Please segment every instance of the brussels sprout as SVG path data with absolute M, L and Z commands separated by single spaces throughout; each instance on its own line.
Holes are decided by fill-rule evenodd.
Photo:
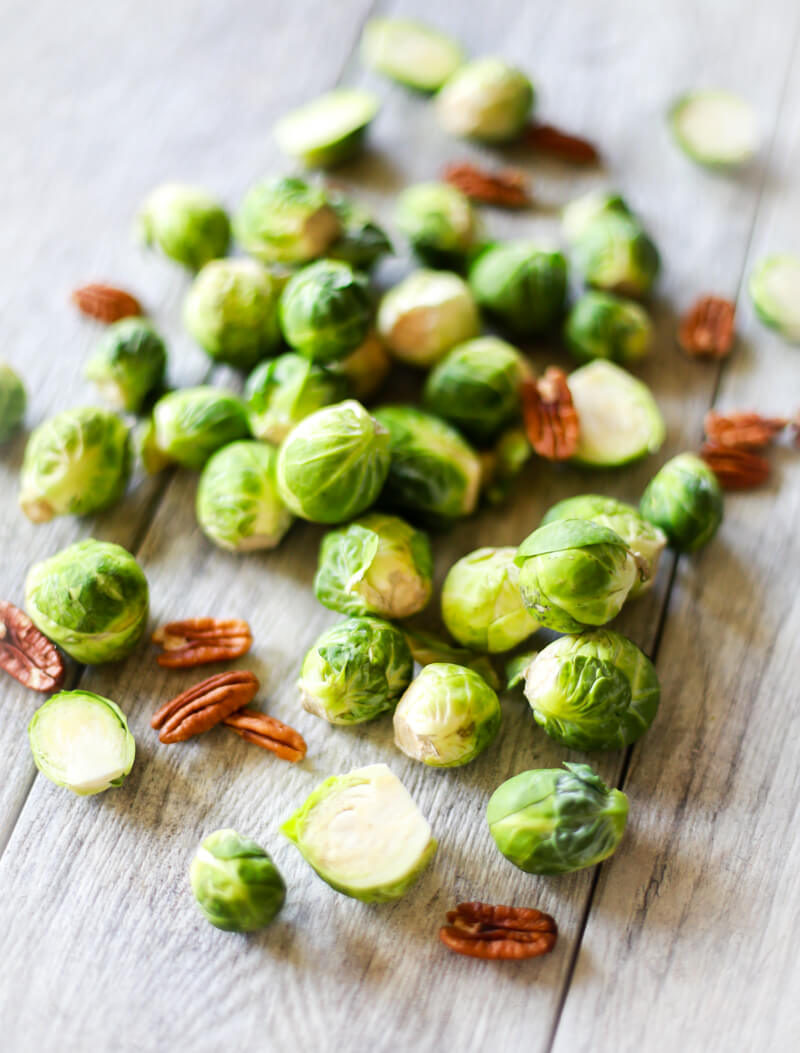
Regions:
M 397 517 L 380 513 L 371 513 L 345 527 L 326 534 L 321 545 L 318 568 L 314 583 L 315 596 L 324 606 L 345 614 L 374 615 L 391 619 L 408 617 L 424 608 L 431 597 L 433 564 L 428 536 Z
M 336 375 L 344 378 L 352 395 L 361 401 L 371 398 L 381 387 L 391 368 L 391 359 L 383 344 L 374 333 L 370 333 L 356 349 L 344 357 L 327 364 L 327 369 Z
M 757 315 L 764 324 L 776 330 L 787 340 L 800 343 L 800 257 L 788 254 L 779 254 L 762 259 L 754 268 L 749 279 L 748 287 Z
M 140 435 L 140 452 L 147 472 L 155 472 L 173 462 L 191 469 L 201 469 L 213 452 L 225 445 L 249 434 L 246 409 L 241 399 L 233 393 L 208 386 L 199 386 L 171 392 L 163 396 L 154 406 L 152 416 Z
M 135 742 L 123 713 L 113 701 L 93 693 L 77 690 L 68 690 L 55 694 L 35 712 L 28 726 L 29 741 L 36 767 L 49 780 L 82 796 L 93 795 L 122 784 L 132 768 L 135 757 Z
M 79 663 L 93 665 L 119 660 L 131 653 L 145 631 L 148 615 L 148 587 L 145 575 L 132 555 L 117 544 L 87 539 L 71 545 L 47 559 L 32 566 L 26 579 L 26 611 L 39 630 Z
M 314 790 L 304 803 L 281 827 L 281 832 L 296 845 L 303 857 L 325 882 L 341 893 L 366 902 L 384 902 L 400 898 L 407 892 L 431 861 L 437 847 L 429 825 L 400 781 L 385 764 L 376 764 L 328 778 Z
M 603 625 L 618 614 L 638 575 L 636 561 L 622 538 L 611 529 L 586 520 L 564 519 L 541 526 L 525 539 L 517 551 L 516 562 L 520 568 L 519 585 L 525 605 L 544 626 L 561 632 L 575 633 L 587 626 Z
M 377 327 L 379 335 L 393 356 L 406 363 L 426 368 L 438 362 L 450 348 L 479 334 L 480 324 L 477 308 L 467 285 L 458 275 L 444 271 L 420 270 L 414 272 L 384 295 L 378 310 Z
M 275 124 L 274 132 L 279 148 L 287 155 L 310 167 L 326 167 L 338 164 L 352 157 L 361 149 L 366 129 L 380 109 L 380 103 L 376 96 L 364 90 L 340 87 L 326 93 L 289 112 Z
M 460 429 L 471 440 L 480 444 L 489 443 L 498 436 L 502 429 L 520 415 L 520 383 L 531 371 L 524 357 L 511 345 L 493 336 L 486 336 L 469 341 L 454 348 L 436 365 L 427 378 L 423 397 L 426 408 Z
M 214 832 L 203 840 L 190 866 L 190 883 L 199 908 L 208 921 L 219 929 L 235 932 L 251 932 L 267 927 L 280 910 L 285 900 L 286 887 L 280 873 L 268 853 L 255 842 L 231 829 L 222 829 Z
M 582 750 L 602 750 L 621 749 L 635 741 L 649 728 L 656 714 L 660 696 L 659 682 L 652 663 L 630 640 L 613 631 L 601 629 L 559 638 L 544 648 L 526 668 L 524 690 L 536 721 L 551 738 L 567 747 Z
M 534 89 L 529 79 L 521 72 L 497 57 L 484 57 L 469 62 L 457 69 L 440 90 L 436 100 L 436 112 L 442 127 L 451 135 L 495 143 L 512 140 L 521 133 L 529 118 L 534 104 Z
M 721 523 L 723 514 L 723 495 L 718 481 L 713 472 L 702 459 L 691 453 L 682 453 L 666 463 L 649 483 L 640 502 L 639 511 L 646 520 L 663 530 L 671 546 L 684 551 L 695 551 L 711 540 Z
M 234 219 L 234 233 L 245 251 L 267 263 L 301 264 L 322 256 L 342 233 L 342 227 L 323 190 L 295 177 L 261 180 L 248 191 Z
M 0 444 L 11 438 L 21 425 L 24 418 L 27 402 L 27 396 L 24 384 L 11 367 L 0 361 Z
M 453 646 L 433 634 L 405 627 L 403 631 L 414 661 L 422 666 L 438 663 L 452 664 L 466 667 L 477 673 L 496 692 L 502 685 L 490 658 L 486 654 L 481 655 L 472 650 Z
M 524 683 L 525 675 L 528 667 L 538 654 L 537 651 L 523 653 L 515 656 L 507 661 L 505 665 L 505 688 L 509 691 Z
M 95 352 L 86 364 L 85 376 L 97 385 L 100 392 L 115 408 L 138 414 L 149 395 L 163 386 L 167 357 L 164 341 L 147 320 L 138 317 L 123 319 L 109 326 L 101 338 Z
M 35 523 L 47 522 L 55 516 L 68 514 L 84 516 L 108 507 L 119 499 L 124 491 L 130 474 L 131 454 L 129 431 L 124 422 L 114 413 L 100 408 L 89 407 L 63 411 L 35 428 L 27 441 L 21 473 L 19 503 L 26 516 Z
M 279 309 L 281 329 L 289 345 L 312 361 L 325 362 L 342 357 L 357 348 L 365 338 L 369 329 L 371 306 L 367 279 L 344 262 L 331 260 L 319 260 L 301 270 L 290 279 L 282 292 Z
M 403 633 L 393 625 L 378 618 L 352 617 L 324 632 L 306 654 L 298 683 L 303 709 L 334 724 L 347 725 L 369 721 L 392 709 L 411 681 L 413 673 L 413 661 Z
M 397 226 L 419 258 L 429 266 L 457 270 L 463 269 L 468 253 L 474 248 L 478 235 L 479 223 L 470 201 L 463 193 L 454 187 L 443 183 L 430 182 L 411 186 L 402 192 L 397 201 L 395 217 Z
M 563 316 L 567 286 L 567 262 L 562 253 L 527 241 L 489 244 L 472 263 L 469 273 L 469 285 L 478 304 L 501 323 L 518 334 L 529 336 L 542 334 L 552 327 Z
M 432 92 L 440 88 L 463 62 L 463 51 L 455 41 L 431 28 L 411 20 L 386 17 L 376 17 L 369 20 L 364 29 L 361 42 L 361 55 L 367 66 L 402 84 L 422 92 Z
M 752 159 L 758 149 L 758 130 L 755 110 L 744 100 L 728 92 L 716 90 L 705 90 L 690 93 L 678 99 L 671 108 L 669 114 L 670 127 L 678 145 L 691 159 L 701 164 L 712 166 L 729 167 L 740 165 Z
M 272 360 L 259 364 L 247 380 L 245 392 L 250 428 L 256 438 L 278 444 L 286 437 L 295 425 L 315 411 L 345 398 L 348 388 L 345 378 L 332 372 L 295 353 L 286 353 Z
M 600 191 L 591 191 L 568 203 L 562 214 L 562 224 L 564 235 L 569 243 L 573 243 L 583 236 L 596 221 L 611 215 L 617 215 L 633 218 L 633 214 L 623 197 L 616 192 Z
M 373 220 L 367 211 L 340 192 L 329 189 L 327 193 L 328 203 L 335 213 L 341 225 L 342 232 L 329 248 L 326 253 L 329 257 L 347 262 L 356 270 L 369 271 L 382 256 L 393 253 L 392 246 L 386 234 Z
M 524 428 L 510 428 L 502 434 L 492 449 L 482 452 L 482 496 L 491 505 L 500 504 L 508 498 L 519 475 L 532 456 L 533 451 Z
M 515 865 L 526 872 L 552 875 L 572 872 L 599 863 L 615 851 L 624 833 L 628 810 L 628 798 L 621 791 L 608 788 L 588 764 L 565 763 L 562 769 L 540 769 L 523 772 L 502 783 L 492 795 L 487 806 L 487 820 L 490 831 L 500 852 Z
M 457 561 L 450 569 L 443 585 L 441 597 L 442 618 L 451 635 L 462 645 L 485 652 L 496 653 L 510 650 L 525 639 L 538 628 L 538 623 L 525 607 L 518 587 L 519 571 L 514 561 L 516 551 L 513 547 L 493 548 L 486 547 L 478 549 Z
M 596 359 L 607 359 L 627 365 L 636 363 L 649 352 L 652 340 L 652 325 L 646 312 L 638 303 L 599 291 L 587 291 L 574 305 L 569 313 L 564 326 L 564 335 L 567 346 L 575 359 L 580 362 L 586 362 Z
M 200 188 L 170 182 L 156 188 L 145 199 L 138 217 L 139 234 L 146 245 L 158 247 L 165 255 L 189 269 L 198 270 L 210 261 L 226 255 L 230 240 L 230 223 L 226 212 L 216 200 Z
M 472 670 L 461 665 L 436 663 L 425 666 L 400 699 L 394 714 L 395 745 L 408 756 L 433 767 L 452 767 L 466 764 L 483 752 L 495 739 L 501 723 L 501 711 L 497 695 L 481 676 Z
M 376 420 L 389 431 L 391 460 L 382 499 L 390 506 L 417 513 L 424 519 L 435 523 L 446 524 L 454 519 L 470 515 L 476 509 L 481 481 L 481 462 L 476 453 L 451 426 L 437 417 L 413 406 L 385 406 L 375 412 Z
M 386 429 L 355 400 L 347 400 L 313 413 L 296 426 L 280 447 L 277 468 L 278 491 L 283 501 L 292 512 L 313 522 L 336 524 L 358 515 L 375 501 L 386 480 L 390 461 L 390 438 Z

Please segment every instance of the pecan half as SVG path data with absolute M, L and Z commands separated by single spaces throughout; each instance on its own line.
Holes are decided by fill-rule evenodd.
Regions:
M 202 617 L 170 622 L 156 630 L 152 636 L 152 642 L 163 647 L 163 653 L 157 656 L 158 665 L 169 668 L 185 668 L 234 659 L 246 653 L 252 645 L 252 633 L 247 622 L 237 619 L 222 620 L 209 617 Z
M 64 662 L 57 648 L 39 630 L 24 612 L 9 602 L 0 600 L 0 668 L 12 676 L 25 686 L 40 692 L 54 691 L 61 687 L 65 674 Z
M 536 957 L 554 950 L 558 934 L 556 922 L 550 915 L 533 908 L 520 908 L 505 906 L 495 906 L 479 902 L 460 903 L 456 909 L 447 913 L 448 924 L 439 929 L 439 937 L 448 948 L 459 954 L 486 959 L 516 960 Z
M 102 283 L 89 283 L 74 290 L 70 298 L 81 312 L 102 322 L 111 323 L 126 317 L 143 315 L 143 311 L 140 303 L 133 295 L 121 289 Z
M 714 295 L 706 295 L 699 298 L 682 317 L 678 329 L 678 341 L 682 349 L 691 356 L 719 359 L 726 357 L 732 349 L 734 337 L 735 304 L 728 300 Z
M 579 436 L 579 419 L 573 403 L 565 372 L 557 367 L 548 367 L 543 377 L 536 381 L 530 378 L 523 379 L 520 390 L 525 428 L 530 444 L 540 456 L 556 461 L 569 459 L 576 452 Z
M 599 152 L 592 143 L 585 139 L 565 132 L 552 125 L 534 123 L 529 126 L 525 134 L 525 142 L 535 150 L 548 154 L 557 158 L 579 164 L 591 164 L 599 160 Z
M 707 442 L 701 447 L 700 455 L 716 475 L 721 487 L 726 490 L 737 490 L 754 488 L 763 483 L 770 475 L 770 464 L 766 459 L 758 454 L 743 448 L 727 446 L 713 442 Z
M 723 446 L 755 451 L 763 450 L 789 423 L 786 418 L 766 418 L 754 412 L 733 412 L 726 414 L 719 414 L 711 409 L 706 415 L 704 422 L 705 435 L 712 443 Z
M 527 175 L 519 170 L 508 168 L 490 171 L 468 162 L 456 162 L 448 165 L 443 172 L 444 181 L 455 187 L 472 200 L 486 204 L 515 209 L 526 208 L 531 204 Z
M 281 758 L 294 763 L 303 759 L 307 751 L 307 744 L 301 735 L 291 727 L 262 712 L 246 708 L 239 710 L 222 721 L 244 739 L 260 747 L 271 751 Z
M 208 730 L 223 721 L 235 711 L 247 705 L 254 697 L 259 687 L 259 681 L 253 673 L 246 671 L 233 671 L 212 676 L 180 694 L 163 705 L 151 719 L 151 727 L 160 729 L 159 740 L 167 744 L 180 742 Z

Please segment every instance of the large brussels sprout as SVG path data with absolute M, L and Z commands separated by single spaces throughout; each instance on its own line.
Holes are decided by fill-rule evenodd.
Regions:
M 150 246 L 156 246 L 167 256 L 186 267 L 196 271 L 210 261 L 226 255 L 230 239 L 230 224 L 227 214 L 219 202 L 202 189 L 184 184 L 170 183 L 158 187 L 151 192 L 144 201 L 138 217 L 138 228 L 143 241 Z
M 67 514 L 82 516 L 104 509 L 118 500 L 124 491 L 130 474 L 131 454 L 129 431 L 124 422 L 114 413 L 100 408 L 88 407 L 64 411 L 44 422 L 31 433 L 26 447 L 21 473 L 19 503 L 26 516 L 35 523 L 46 522 L 55 516 Z
M 340 529 L 328 532 L 323 539 L 314 586 L 316 598 L 328 608 L 350 615 L 374 615 L 391 619 L 408 617 L 424 608 L 431 596 L 433 564 L 428 536 L 397 517 L 380 513 L 371 513 Z
M 203 839 L 190 866 L 190 883 L 198 906 L 208 921 L 219 929 L 236 932 L 251 932 L 266 927 L 278 913 L 285 899 L 286 887 L 280 873 L 267 852 L 255 842 L 232 829 L 220 829 Z
M 441 89 L 436 100 L 436 113 L 443 128 L 451 135 L 489 142 L 506 142 L 518 136 L 526 125 L 534 104 L 534 89 L 527 76 L 501 59 L 494 57 L 484 57 L 467 62 L 452 74 Z
M 495 653 L 510 650 L 525 639 L 538 628 L 538 623 L 524 605 L 518 584 L 519 570 L 515 563 L 516 548 L 511 547 L 491 548 L 485 546 L 461 558 L 450 568 L 442 588 L 441 601 L 442 618 L 451 635 L 462 645 L 484 652 Z
M 324 190 L 295 177 L 261 180 L 248 191 L 234 219 L 234 233 L 245 251 L 267 263 L 301 264 L 322 256 L 342 233 L 341 223 L 328 201 Z
M 405 754 L 432 767 L 452 767 L 466 764 L 483 752 L 495 739 L 501 723 L 501 711 L 497 695 L 481 676 L 469 668 L 459 665 L 436 663 L 425 666 L 401 697 L 394 714 L 395 745 Z
M 90 666 L 124 658 L 135 648 L 145 630 L 148 616 L 148 587 L 145 575 L 132 555 L 117 544 L 87 539 L 71 545 L 47 559 L 32 566 L 26 580 L 26 611 L 39 630 L 77 661 Z
M 652 340 L 652 325 L 646 312 L 638 303 L 602 291 L 588 291 L 582 295 L 569 312 L 564 328 L 565 341 L 573 357 L 580 362 L 587 362 L 598 358 L 607 359 L 626 365 L 634 364 L 646 355 L 650 349 Z
M 123 319 L 109 326 L 101 338 L 94 353 L 87 362 L 85 376 L 96 384 L 100 392 L 115 408 L 138 414 L 149 395 L 163 386 L 167 355 L 165 342 L 148 321 L 139 317 Z
M 392 245 L 383 229 L 376 224 L 368 212 L 345 195 L 336 190 L 328 189 L 327 194 L 328 203 L 335 213 L 341 226 L 341 233 L 325 252 L 331 258 L 345 261 L 356 270 L 369 271 L 383 255 L 392 254 Z
M 307 862 L 326 883 L 341 893 L 366 902 L 385 902 L 399 898 L 406 893 L 431 861 L 437 846 L 428 823 L 401 782 L 385 764 L 376 764 L 328 778 L 314 790 L 304 803 L 281 827 L 281 832 L 294 843 Z
M 197 386 L 168 393 L 155 404 L 151 417 L 140 436 L 140 452 L 147 472 L 155 472 L 173 462 L 192 469 L 201 469 L 213 452 L 226 444 L 245 437 L 249 434 L 246 409 L 241 399 L 233 393 L 208 386 Z
M 469 284 L 478 305 L 505 326 L 517 333 L 525 336 L 540 335 L 556 324 L 563 315 L 567 288 L 567 262 L 561 252 L 528 241 L 489 244 L 476 258 L 470 267 Z
M 372 397 L 381 387 L 391 369 L 391 358 L 380 339 L 373 333 L 369 333 L 364 341 L 353 351 L 344 357 L 327 364 L 327 369 L 338 376 L 343 377 L 347 384 L 350 394 L 357 399 L 363 401 Z
M 670 544 L 679 550 L 694 551 L 706 544 L 716 532 L 722 520 L 723 510 L 723 495 L 716 476 L 702 459 L 691 453 L 682 453 L 666 463 L 648 484 L 641 500 L 639 509 L 642 516 L 665 533 Z
M 365 338 L 369 329 L 371 306 L 367 279 L 363 274 L 356 272 L 345 262 L 333 260 L 319 260 L 296 273 L 288 282 L 282 292 L 279 309 L 281 329 L 288 344 L 297 351 L 313 361 L 325 362 L 340 358 L 357 348 Z
M 518 549 L 516 562 L 520 569 L 519 585 L 525 605 L 543 626 L 567 633 L 578 632 L 588 626 L 603 625 L 618 614 L 638 575 L 636 561 L 623 539 L 611 529 L 588 520 L 564 519 L 541 526 L 526 538 Z
M 636 645 L 617 632 L 601 629 L 559 638 L 540 651 L 526 669 L 524 690 L 537 722 L 551 738 L 570 748 L 585 750 L 621 749 L 638 739 L 648 729 L 656 714 L 660 696 L 659 682 L 652 663 Z
M 412 186 L 403 191 L 397 199 L 395 218 L 398 229 L 409 242 L 416 255 L 429 266 L 455 270 L 462 269 L 469 253 L 475 246 L 479 230 L 478 219 L 470 201 L 461 191 L 447 184 L 431 182 Z
M 24 418 L 27 402 L 27 395 L 23 382 L 11 367 L 0 361 L 0 444 L 11 438 L 21 425 Z
M 552 875 L 572 872 L 599 863 L 615 851 L 624 833 L 628 810 L 628 798 L 621 791 L 609 788 L 587 764 L 565 763 L 562 769 L 540 769 L 523 772 L 502 783 L 492 795 L 487 805 L 487 820 L 490 831 L 500 852 L 515 865 L 526 872 Z
M 413 673 L 413 661 L 403 632 L 382 619 L 367 617 L 352 617 L 324 632 L 305 655 L 298 684 L 303 708 L 333 724 L 350 725 L 371 720 L 393 708 L 411 680 Z
M 447 271 L 417 270 L 384 295 L 378 308 L 377 327 L 379 335 L 394 357 L 411 365 L 427 368 L 439 361 L 449 349 L 478 335 L 480 324 L 477 308 L 467 285 L 458 275 Z
M 244 394 L 247 405 L 250 428 L 256 438 L 277 444 L 285 438 L 295 425 L 315 411 L 344 399 L 348 392 L 348 385 L 343 376 L 336 374 L 296 353 L 286 353 L 272 360 L 260 363 L 248 378 Z
M 297 425 L 280 446 L 277 468 L 279 494 L 289 509 L 303 518 L 314 522 L 336 524 L 358 515 L 375 501 L 386 480 L 390 462 L 390 438 L 387 429 L 354 400 L 347 400 L 314 412 Z

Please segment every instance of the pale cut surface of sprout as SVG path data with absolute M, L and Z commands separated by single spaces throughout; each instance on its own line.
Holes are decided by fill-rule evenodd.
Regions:
M 354 89 L 337 89 L 305 104 L 288 114 L 276 123 L 274 133 L 280 149 L 286 154 L 314 163 L 318 160 L 324 163 L 327 153 L 331 152 L 330 160 L 336 160 L 335 151 L 360 131 L 373 119 L 379 107 L 378 100 L 370 93 Z
M 758 147 L 758 129 L 756 112 L 750 104 L 735 95 L 722 91 L 708 90 L 687 95 L 676 103 L 671 112 L 672 127 L 679 145 L 692 159 L 702 164 L 717 165 L 735 165 L 744 163 L 753 157 Z
M 787 254 L 768 257 L 759 263 L 752 272 L 749 284 L 750 293 L 759 316 L 764 323 L 774 328 L 790 341 L 800 342 L 800 257 Z
M 377 71 L 399 82 L 421 91 L 434 91 L 441 86 L 463 61 L 463 54 L 459 46 L 447 37 L 428 27 L 410 20 L 389 18 L 374 18 L 367 23 L 362 39 L 362 55 L 366 64 Z

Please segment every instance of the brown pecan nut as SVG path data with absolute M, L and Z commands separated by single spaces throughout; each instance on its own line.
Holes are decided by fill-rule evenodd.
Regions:
M 252 633 L 247 622 L 237 619 L 222 620 L 209 617 L 172 621 L 156 630 L 152 636 L 152 642 L 163 647 L 163 653 L 157 656 L 158 665 L 169 668 L 185 668 L 222 661 L 228 661 L 241 656 L 249 650 L 252 644 Z
M 126 317 L 143 315 L 143 311 L 140 303 L 133 295 L 121 289 L 102 283 L 89 283 L 74 290 L 71 297 L 73 302 L 81 312 L 102 322 L 112 323 Z
M 531 203 L 527 176 L 521 171 L 509 168 L 490 171 L 468 162 L 457 162 L 447 165 L 443 172 L 444 181 L 455 187 L 472 200 L 486 204 L 515 209 L 527 208 Z
M 533 123 L 527 130 L 525 137 L 525 142 L 535 150 L 577 164 L 591 164 L 599 160 L 599 153 L 593 144 L 585 139 L 565 132 L 552 125 Z
M 53 643 L 43 635 L 24 612 L 9 602 L 0 600 L 0 668 L 8 673 L 25 686 L 40 692 L 54 691 L 61 687 L 65 674 L 65 666 L 61 655 Z
M 540 456 L 556 461 L 566 460 L 573 456 L 577 448 L 579 436 L 579 419 L 573 403 L 565 372 L 558 367 L 548 367 L 543 377 L 536 381 L 530 378 L 523 379 L 521 386 L 521 397 L 525 429 L 531 445 Z
M 237 711 L 224 719 L 223 723 L 230 727 L 244 739 L 260 747 L 271 751 L 283 759 L 293 762 L 301 761 L 307 753 L 307 744 L 301 735 L 291 727 L 262 712 L 246 708 Z
M 726 357 L 732 349 L 734 337 L 735 304 L 728 300 L 714 295 L 705 295 L 698 299 L 682 317 L 678 330 L 678 341 L 682 349 L 691 356 L 719 359 Z
M 716 475 L 721 487 L 726 490 L 739 490 L 757 487 L 770 476 L 770 464 L 766 459 L 758 454 L 746 449 L 724 445 L 708 441 L 701 447 L 700 455 Z
M 495 906 L 479 902 L 460 903 L 456 909 L 447 913 L 448 924 L 439 930 L 439 937 L 448 948 L 463 955 L 487 959 L 517 960 L 536 957 L 554 950 L 558 934 L 556 922 L 550 915 L 533 908 L 519 908 L 507 906 Z
M 721 414 L 711 410 L 705 415 L 704 430 L 709 441 L 722 446 L 757 451 L 764 449 L 789 423 L 786 418 L 766 418 L 754 412 L 741 411 Z
M 164 704 L 151 718 L 151 727 L 160 729 L 159 740 L 167 744 L 179 742 L 209 730 L 252 701 L 259 687 L 259 681 L 253 673 L 246 671 L 235 671 L 218 674 L 202 681 Z

